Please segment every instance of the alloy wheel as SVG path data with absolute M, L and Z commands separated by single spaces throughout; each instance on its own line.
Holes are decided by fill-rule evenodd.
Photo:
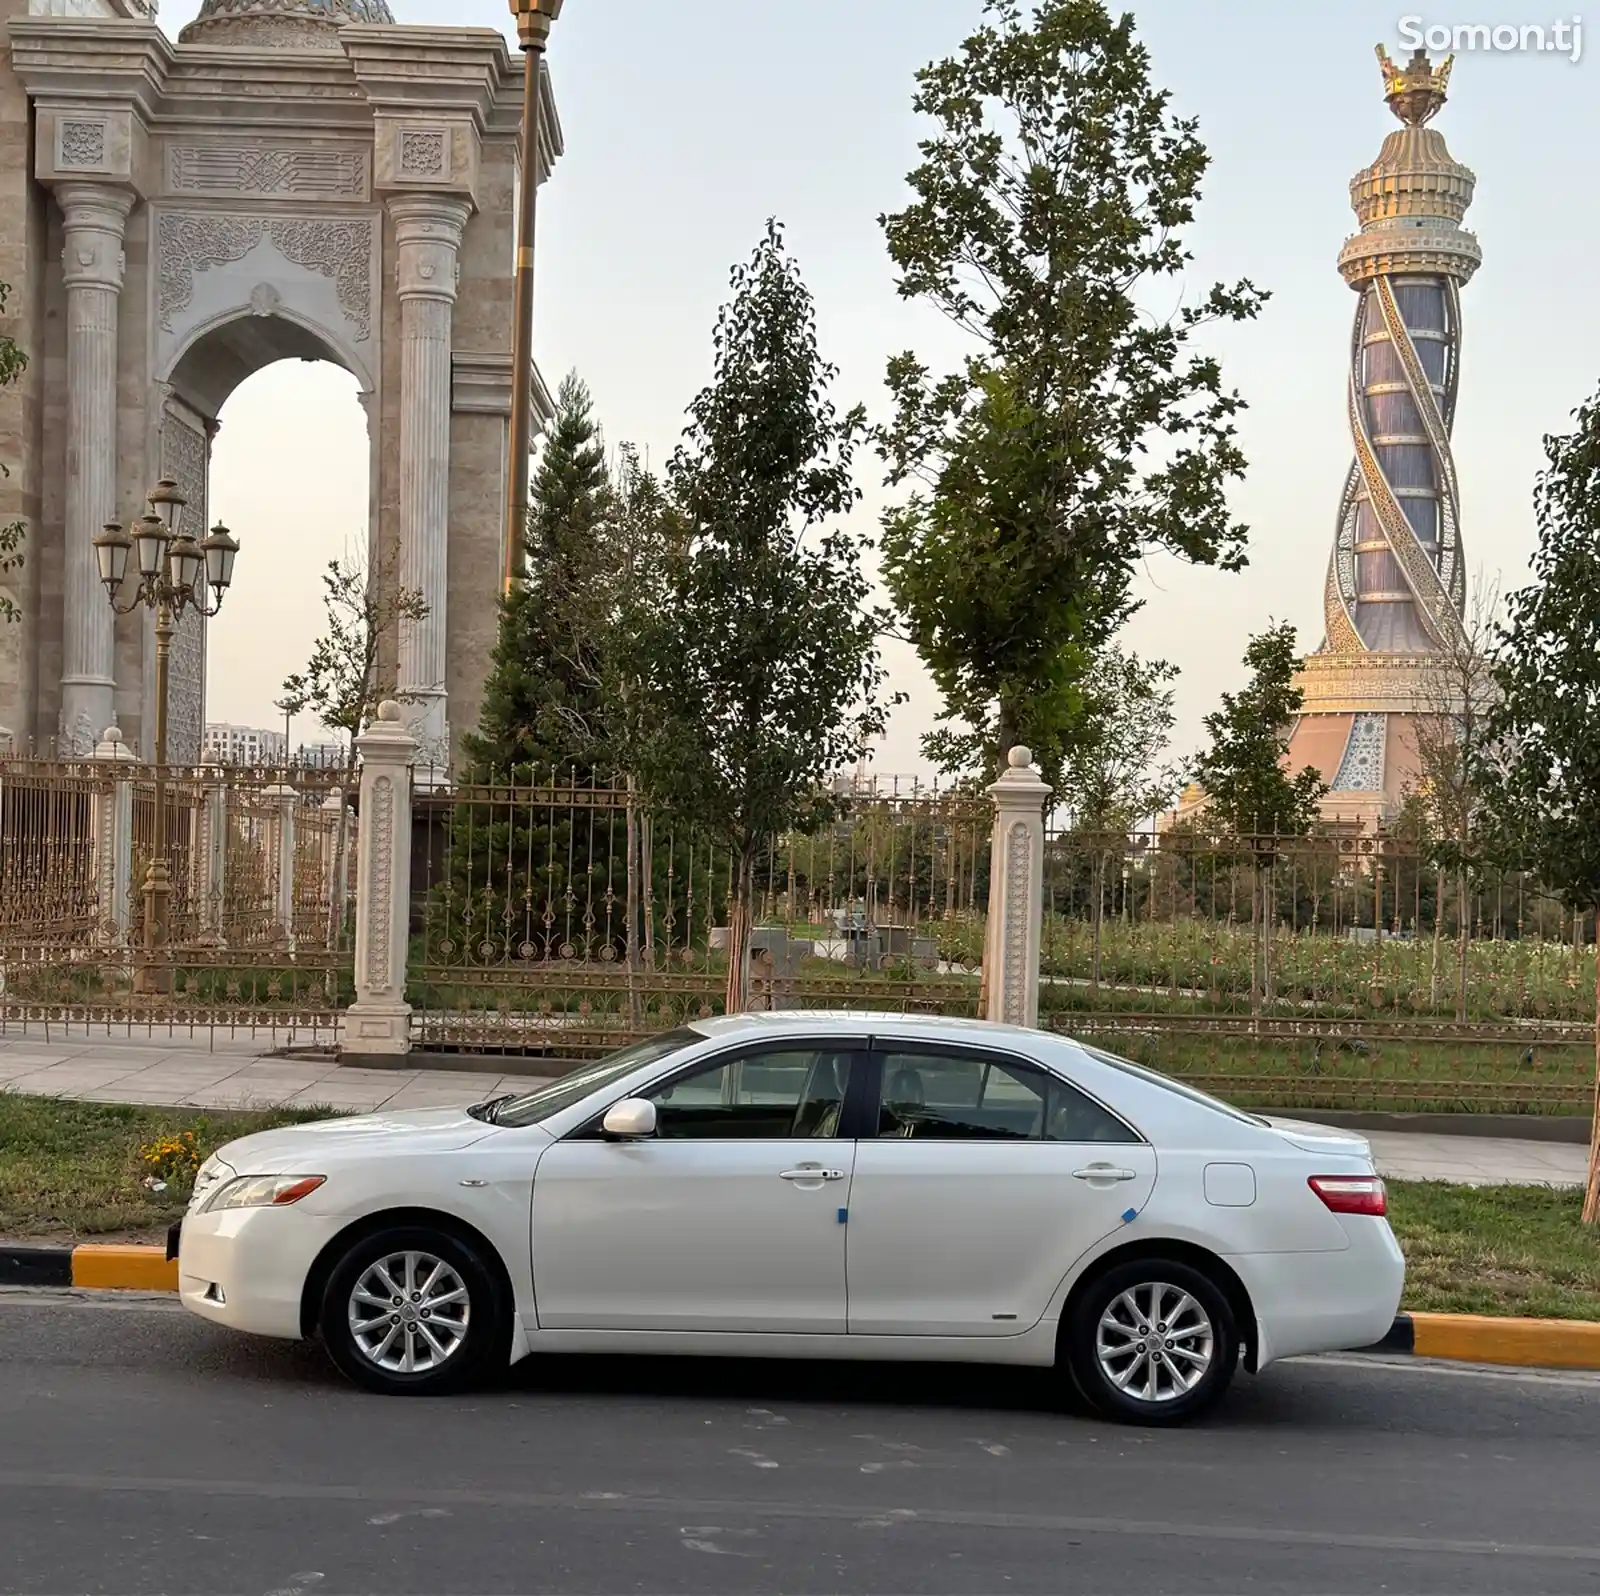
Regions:
M 1138 1401 L 1159 1404 L 1173 1402 L 1191 1393 L 1211 1370 L 1216 1350 L 1216 1335 L 1210 1316 L 1193 1295 L 1167 1283 L 1153 1282 L 1134 1285 L 1111 1300 L 1100 1319 L 1095 1349 L 1102 1373 L 1114 1389 Z
M 425 1251 L 404 1251 L 375 1260 L 361 1275 L 348 1298 L 348 1323 L 355 1346 L 370 1363 L 389 1374 L 427 1374 L 445 1367 L 465 1345 L 471 1317 L 471 1297 L 461 1276 L 451 1264 Z

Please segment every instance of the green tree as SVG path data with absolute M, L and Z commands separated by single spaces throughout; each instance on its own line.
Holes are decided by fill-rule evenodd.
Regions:
M 306 670 L 286 678 L 277 706 L 286 716 L 286 733 L 290 717 L 311 711 L 322 726 L 338 735 L 345 751 L 342 799 L 332 870 L 334 882 L 345 879 L 351 793 L 356 785 L 357 738 L 374 718 L 381 698 L 378 665 L 383 639 L 402 624 L 419 622 L 431 612 L 423 593 L 398 587 L 387 579 L 392 566 L 370 575 L 362 555 L 354 554 L 330 562 L 322 578 L 326 631 L 315 642 Z M 335 946 L 342 928 L 344 905 L 338 893 L 329 892 L 328 946 Z
M 629 675 L 638 690 L 634 768 L 652 804 L 716 837 L 732 856 L 728 1010 L 745 1007 L 755 862 L 770 840 L 789 831 L 808 831 L 836 812 L 825 779 L 857 761 L 885 724 L 876 641 L 881 620 L 870 611 L 860 545 L 829 525 L 857 502 L 851 459 L 865 422 L 859 409 L 841 417 L 827 395 L 836 373 L 819 355 L 813 302 L 774 222 L 765 237 L 749 262 L 732 273 L 733 296 L 715 324 L 713 381 L 691 404 L 685 439 L 669 464 L 668 478 L 682 535 L 668 556 L 660 600 L 639 618 L 630 641 Z
M 915 484 L 911 498 L 885 515 L 884 572 L 902 624 L 942 693 L 944 726 L 929 749 L 948 769 L 1003 769 L 1012 746 L 1030 745 L 1054 783 L 1085 712 L 1083 685 L 1096 654 L 1135 607 L 1131 576 L 1152 550 L 1233 571 L 1244 565 L 1247 530 L 1228 511 L 1227 488 L 1246 468 L 1234 434 L 1243 401 L 1224 385 L 1220 363 L 1196 344 L 1207 323 L 1251 320 L 1266 298 L 1248 282 L 1217 287 L 1164 320 L 1147 307 L 1172 300 L 1192 259 L 1183 242 L 1210 161 L 1193 122 L 1175 117 L 1128 16 L 1115 21 L 1101 0 L 985 0 L 983 23 L 955 56 L 920 72 L 914 108 L 936 124 L 911 179 L 913 203 L 882 221 L 902 298 L 930 301 L 976 344 L 960 368 L 938 377 L 912 352 L 889 363 L 895 418 L 879 435 L 891 486 Z
M 1308 766 L 1294 774 L 1287 769 L 1290 731 L 1303 706 L 1303 694 L 1293 680 L 1300 667 L 1294 626 L 1282 623 L 1251 639 L 1243 659 L 1252 676 L 1242 692 L 1222 695 L 1222 707 L 1204 719 L 1210 745 L 1197 761 L 1196 778 L 1205 791 L 1208 817 L 1230 833 L 1251 867 L 1252 919 L 1256 941 L 1252 978 L 1252 1004 L 1273 998 L 1270 946 L 1273 893 L 1271 876 L 1276 857 L 1286 843 L 1307 836 L 1316 821 L 1325 786 L 1318 771 Z
M 1507 600 L 1505 620 L 1497 627 L 1492 676 L 1494 692 L 1486 717 L 1480 787 L 1484 809 L 1483 831 L 1495 862 L 1530 872 L 1577 911 L 1600 910 L 1600 643 L 1600 398 L 1599 394 L 1575 411 L 1575 431 L 1545 439 L 1547 463 L 1534 494 L 1539 536 L 1532 564 L 1534 581 Z M 1600 1223 L 1600 965 L 1597 961 L 1596 1015 L 1597 1071 L 1596 1116 L 1584 1213 L 1586 1224 Z
M 1131 831 L 1166 808 L 1183 784 L 1177 766 L 1162 762 L 1175 722 L 1173 682 L 1177 669 L 1162 661 L 1146 661 L 1114 645 L 1098 653 L 1083 682 L 1084 712 L 1080 727 L 1065 756 L 1057 796 L 1066 803 L 1081 848 L 1089 853 L 1092 938 L 1091 989 L 1098 990 L 1108 870 L 1128 856 Z
M 17 519 L 6 523 L 0 523 L 0 580 L 4 580 L 22 568 L 25 558 L 23 551 L 27 529 L 25 520 Z M 28 356 L 11 336 L 0 333 L 0 388 L 10 387 L 20 380 L 28 365 Z M 10 594 L 0 591 L 0 621 L 10 625 L 21 620 L 23 613 Z M 11 292 L 10 285 L 0 282 L 0 315 L 3 315 Z M 0 462 L 0 477 L 9 478 L 12 472 L 7 464 Z
M 500 627 L 478 727 L 462 739 L 469 781 L 548 779 L 555 767 L 591 772 L 606 742 L 603 646 L 611 596 L 606 565 L 612 554 L 606 532 L 614 510 L 611 477 L 589 390 L 576 375 L 568 375 L 559 391 L 556 412 L 532 486 L 525 544 L 525 575 L 503 600 Z

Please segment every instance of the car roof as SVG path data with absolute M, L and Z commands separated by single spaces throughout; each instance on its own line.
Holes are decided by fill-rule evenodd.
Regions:
M 930 1042 L 936 1039 L 994 1045 L 1007 1041 L 1034 1047 L 1063 1040 L 1051 1033 L 962 1017 L 884 1012 L 824 1010 L 788 1010 L 701 1019 L 691 1022 L 690 1028 L 709 1038 L 781 1036 L 798 1032 L 867 1037 L 887 1033 L 902 1036 L 925 1035 Z

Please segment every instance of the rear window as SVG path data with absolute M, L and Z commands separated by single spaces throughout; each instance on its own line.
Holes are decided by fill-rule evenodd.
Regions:
M 1264 1128 L 1270 1128 L 1268 1120 L 1239 1109 L 1172 1078 L 1086 1043 L 1076 1042 L 1083 1052 L 1098 1062 L 1238 1121 Z

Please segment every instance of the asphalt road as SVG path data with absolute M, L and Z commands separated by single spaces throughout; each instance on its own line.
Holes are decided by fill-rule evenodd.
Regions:
M 1007 1592 L 1600 1592 L 1600 1379 L 1492 1374 L 1352 1360 L 1290 1364 L 1242 1387 L 1218 1419 L 1178 1434 L 1119 1431 L 1054 1406 L 1045 1378 L 943 1369 L 564 1360 L 525 1366 L 505 1388 L 464 1401 L 406 1402 L 360 1396 L 337 1382 L 315 1350 L 233 1340 L 160 1303 L 117 1306 L 0 1294 L 0 1591 L 340 1596 L 344 1593 L 486 1593 Z

